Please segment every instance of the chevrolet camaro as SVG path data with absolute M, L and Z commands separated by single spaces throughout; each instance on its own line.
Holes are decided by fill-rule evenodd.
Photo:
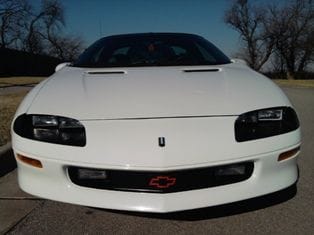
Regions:
M 300 151 L 301 140 L 299 122 L 295 110 L 281 89 L 269 79 L 251 69 L 241 60 L 231 60 L 212 44 L 200 36 L 180 33 L 144 33 L 111 36 L 100 39 L 84 51 L 77 61 L 58 65 L 54 74 L 37 85 L 25 98 L 18 108 L 12 123 L 12 144 L 18 167 L 18 183 L 24 191 L 43 198 L 94 207 L 147 212 L 169 212 L 220 205 L 256 197 L 278 191 L 295 184 L 298 178 L 297 156 Z

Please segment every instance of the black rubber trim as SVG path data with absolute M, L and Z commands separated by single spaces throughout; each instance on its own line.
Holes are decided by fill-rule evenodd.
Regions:
M 114 74 L 125 74 L 125 72 L 123 71 L 90 71 L 86 73 L 89 73 L 87 74 L 94 75 L 99 75 Z
M 186 69 L 188 70 L 183 70 L 183 71 L 188 73 L 201 72 L 217 72 L 221 70 L 218 69 Z
M 254 166 L 254 162 L 244 162 L 240 163 L 204 168 L 197 168 L 184 170 L 155 172 L 153 171 L 134 171 L 120 170 L 98 169 L 72 167 L 68 167 L 68 174 L 72 182 L 77 185 L 90 188 L 124 191 L 144 192 L 155 193 L 168 193 L 200 189 L 230 184 L 240 182 L 250 178 L 253 172 Z M 78 175 L 78 169 L 86 169 L 98 171 L 101 170 L 106 170 L 107 179 L 80 179 Z M 240 165 L 245 167 L 245 174 L 241 175 L 237 175 L 221 176 L 217 175 L 217 171 L 226 168 Z

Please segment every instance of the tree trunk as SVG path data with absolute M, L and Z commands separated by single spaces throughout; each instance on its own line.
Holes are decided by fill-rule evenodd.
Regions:
M 288 70 L 286 75 L 288 80 L 294 80 L 295 79 L 294 74 L 293 72 L 289 71 Z

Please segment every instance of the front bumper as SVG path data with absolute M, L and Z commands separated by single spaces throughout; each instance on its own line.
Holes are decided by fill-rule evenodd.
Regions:
M 185 210 L 205 207 L 224 204 L 247 199 L 271 193 L 288 187 L 296 182 L 298 177 L 297 160 L 298 152 L 292 157 L 284 161 L 278 162 L 278 156 L 284 152 L 299 146 L 300 144 L 278 151 L 241 158 L 241 161 L 250 161 L 254 162 L 254 170 L 252 176 L 248 179 L 241 182 L 220 186 L 202 189 L 171 193 L 158 194 L 154 193 L 116 191 L 90 188 L 78 186 L 71 182 L 67 172 L 67 166 L 88 167 L 92 167 L 87 164 L 48 159 L 17 151 L 19 153 L 40 160 L 44 166 L 41 170 L 28 165 L 18 160 L 18 179 L 20 186 L 24 191 L 37 196 L 49 199 L 76 204 L 94 207 L 123 210 L 147 212 L 169 212 Z M 209 165 L 204 165 L 203 167 L 213 166 L 236 163 L 236 160 L 229 161 L 213 162 Z M 97 168 L 105 168 L 107 167 L 98 165 Z

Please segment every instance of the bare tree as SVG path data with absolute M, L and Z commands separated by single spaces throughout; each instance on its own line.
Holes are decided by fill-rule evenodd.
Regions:
M 83 41 L 80 37 L 70 36 L 62 36 L 54 35 L 56 36 L 50 37 L 49 42 L 52 44 L 49 48 L 49 55 L 51 55 L 61 59 L 63 61 L 72 61 L 76 59 L 82 51 L 84 46 L 84 42 Z
M 29 19 L 24 26 L 27 33 L 24 40 L 25 50 L 32 53 L 42 53 L 44 50 L 44 41 L 46 37 L 45 32 L 45 22 L 49 21 L 51 25 L 49 27 L 53 27 L 59 24 L 63 24 L 64 22 L 63 12 L 63 8 L 61 4 L 58 0 L 43 0 L 39 11 L 35 12 L 33 9 L 29 11 Z
M 9 47 L 11 45 L 19 39 L 21 34 L 22 27 L 22 23 L 30 7 L 26 0 L 0 0 L 0 46 L 3 48 Z
M 50 7 L 50 12 L 44 18 L 44 24 L 46 32 L 43 36 L 49 44 L 49 49 L 48 53 L 53 56 L 57 57 L 64 61 L 71 61 L 75 59 L 81 53 L 83 46 L 83 41 L 80 37 L 68 36 L 62 36 L 62 28 L 64 25 L 63 9 L 61 5 L 55 3 L 54 7 Z
M 275 6 L 270 6 L 271 19 L 272 25 L 269 29 L 276 40 L 275 48 L 277 55 L 284 61 L 288 79 L 292 79 L 295 77 L 295 73 L 302 72 L 306 69 L 307 65 L 313 61 L 314 53 L 314 15 L 313 0 L 294 0 L 289 2 L 285 7 L 279 8 Z
M 225 13 L 225 22 L 237 31 L 238 31 L 244 43 L 244 59 L 248 62 L 249 66 L 256 70 L 260 70 L 272 53 L 274 44 L 274 39 L 268 31 L 268 26 L 269 22 L 267 19 L 268 14 L 266 8 L 261 6 L 257 6 L 253 7 L 248 0 L 234 0 L 230 8 Z
M 65 26 L 64 15 L 64 10 L 63 6 L 59 0 L 41 0 L 41 4 L 40 8 L 33 8 L 31 4 L 26 0 L 0 0 L 0 47 L 9 47 L 26 51 L 35 54 L 48 54 L 57 57 L 62 60 L 66 61 L 75 59 L 81 51 L 83 47 L 83 41 L 80 37 L 68 35 L 64 35 L 63 30 Z

